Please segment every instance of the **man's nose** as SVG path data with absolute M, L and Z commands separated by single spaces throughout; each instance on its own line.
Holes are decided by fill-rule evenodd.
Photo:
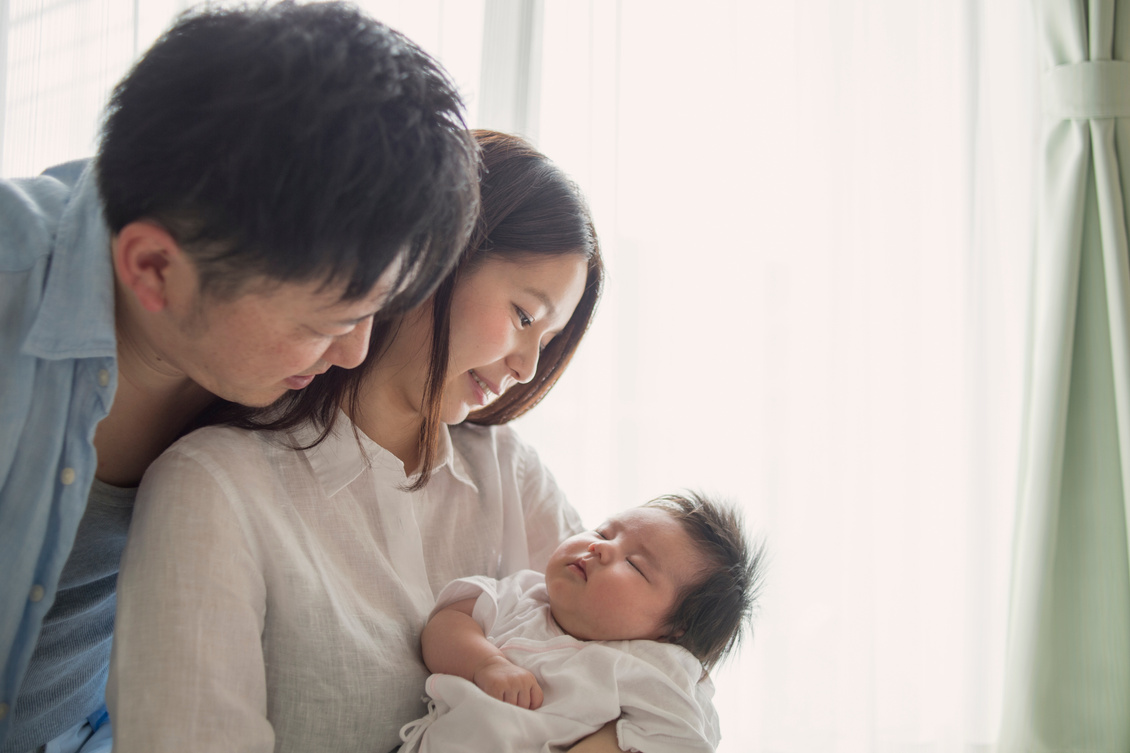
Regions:
M 373 321 L 373 317 L 368 317 L 356 325 L 353 330 L 334 339 L 322 359 L 333 365 L 348 369 L 354 368 L 363 362 L 367 354 Z

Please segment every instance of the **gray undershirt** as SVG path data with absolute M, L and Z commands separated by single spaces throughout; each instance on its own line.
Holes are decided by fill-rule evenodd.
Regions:
M 116 603 L 115 591 L 118 572 L 137 490 L 114 487 L 95 479 L 89 493 L 86 510 L 80 523 L 73 548 L 62 571 L 54 603 L 44 618 L 39 637 L 14 706 L 13 725 L 0 753 L 20 753 L 36 748 L 72 728 L 103 705 L 111 647 Z

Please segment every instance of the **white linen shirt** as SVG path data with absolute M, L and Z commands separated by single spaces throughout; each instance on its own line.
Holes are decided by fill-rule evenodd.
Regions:
M 441 433 L 441 462 L 424 490 L 410 493 L 401 461 L 362 435 L 360 447 L 348 420 L 340 416 L 335 433 L 309 451 L 289 448 L 313 440 L 312 427 L 295 433 L 291 440 L 277 434 L 213 427 L 194 432 L 174 445 L 152 465 L 141 484 L 122 567 L 108 700 L 115 731 L 115 753 L 174 751 L 372 751 L 383 753 L 399 744 L 398 728 L 426 711 L 421 692 L 428 673 L 420 658 L 419 635 L 440 589 L 452 579 L 478 573 L 498 577 L 527 567 L 542 570 L 559 541 L 581 529 L 581 522 L 533 451 L 508 427 L 457 426 Z
M 701 663 L 684 647 L 652 640 L 581 641 L 565 633 L 552 618 L 544 574 L 526 570 L 498 580 L 473 576 L 452 582 L 439 594 L 435 611 L 467 598 L 476 598 L 472 615 L 490 642 L 502 651 L 507 659 L 532 673 L 544 693 L 543 705 L 533 711 L 493 698 L 465 678 L 444 674 L 431 674 L 425 687 L 432 700 L 428 715 L 401 730 L 405 743 L 398 753 L 550 753 L 566 748 L 615 719 L 619 748 L 646 753 L 713 753 L 720 739 L 718 719 L 712 703 L 714 689 L 710 678 L 703 675 Z

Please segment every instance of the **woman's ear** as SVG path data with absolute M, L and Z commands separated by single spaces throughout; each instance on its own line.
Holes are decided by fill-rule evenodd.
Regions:
M 147 221 L 138 221 L 127 224 L 113 239 L 111 249 L 115 272 L 122 286 L 132 291 L 143 308 L 154 313 L 162 310 L 168 305 L 168 290 L 171 273 L 183 265 L 186 260 L 183 251 L 169 232 L 157 224 Z

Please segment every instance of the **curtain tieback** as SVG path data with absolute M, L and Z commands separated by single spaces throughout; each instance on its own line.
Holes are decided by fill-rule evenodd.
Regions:
M 1092 61 L 1053 67 L 1044 73 L 1042 80 L 1043 111 L 1046 116 L 1058 119 L 1081 119 L 1130 117 L 1130 62 L 1118 61 Z

